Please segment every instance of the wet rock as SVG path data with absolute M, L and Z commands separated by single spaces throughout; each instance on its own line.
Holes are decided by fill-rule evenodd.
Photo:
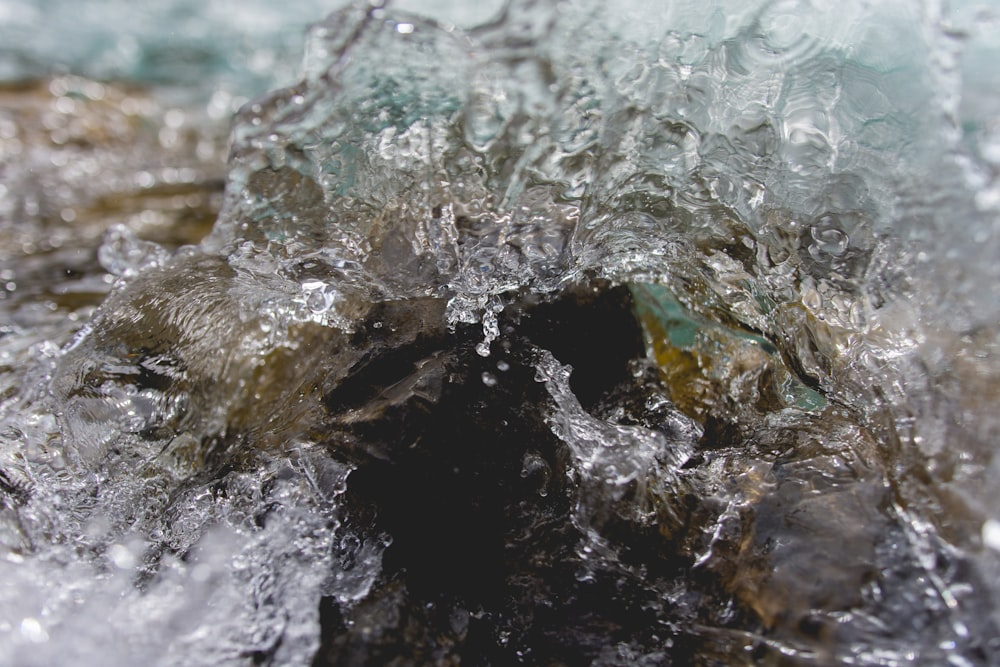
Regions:
M 325 602 L 324 644 L 314 664 L 458 664 L 503 664 L 531 654 L 532 660 L 559 659 L 574 663 L 594 656 L 616 633 L 630 632 L 639 609 L 609 583 L 582 584 L 575 579 L 580 563 L 574 546 L 580 536 L 572 521 L 575 492 L 570 453 L 546 422 L 551 399 L 544 384 L 536 381 L 537 356 L 542 342 L 578 364 L 584 394 L 597 401 L 629 378 L 628 361 L 643 354 L 626 290 L 594 287 L 571 292 L 558 301 L 508 310 L 502 319 L 503 332 L 488 358 L 477 354 L 480 332 L 472 326 L 434 336 L 416 335 L 403 346 L 376 347 L 326 399 L 337 428 L 345 430 L 346 444 L 334 435 L 329 446 L 358 465 L 347 481 L 348 516 L 392 540 L 384 555 L 382 575 L 369 600 L 347 609 Z M 373 338 L 385 340 L 394 318 L 381 308 Z M 621 352 L 616 364 L 597 352 L 612 346 Z M 593 325 L 587 338 L 572 335 L 588 324 Z

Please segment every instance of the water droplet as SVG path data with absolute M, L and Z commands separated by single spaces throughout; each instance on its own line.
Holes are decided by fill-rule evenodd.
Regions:
M 314 313 L 320 313 L 327 309 L 326 299 L 321 291 L 312 291 L 306 299 L 306 306 Z
M 996 551 L 1000 552 L 1000 521 L 993 519 L 989 519 L 983 523 L 981 532 L 984 545 Z
M 810 235 L 814 242 L 810 249 L 811 253 L 815 255 L 819 253 L 823 253 L 837 257 L 841 256 L 846 252 L 850 240 L 848 235 L 838 228 L 829 226 L 833 221 L 823 224 L 819 224 L 815 225 L 810 228 Z

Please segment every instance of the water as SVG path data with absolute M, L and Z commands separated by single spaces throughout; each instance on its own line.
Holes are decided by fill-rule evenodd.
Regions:
M 0 108 L 0 569 L 0 662 L 7 664 L 435 664 L 998 664 L 996 472 L 997 300 L 1000 105 L 992 65 L 1000 50 L 997 12 L 979 3 L 861 3 L 552 3 L 522 1 L 495 14 L 456 6 L 349 5 L 309 28 L 299 71 L 300 27 L 326 10 L 315 3 L 284 9 L 164 4 L 154 12 L 106 2 L 82 8 L 3 2 Z

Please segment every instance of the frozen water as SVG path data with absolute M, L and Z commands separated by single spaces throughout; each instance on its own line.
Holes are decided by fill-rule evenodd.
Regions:
M 575 661 L 599 664 L 997 664 L 997 595 L 999 310 L 1000 104 L 993 65 L 1000 49 L 997 11 L 979 3 L 640 2 L 509 2 L 493 20 L 455 2 L 411 7 L 354 3 L 309 28 L 299 83 L 288 64 L 301 39 L 284 29 L 316 17 L 315 2 L 276 12 L 273 7 L 177 2 L 148 11 L 110 1 L 80 9 L 0 1 L 3 78 L 49 77 L 0 89 L 0 566 L 0 663 L 301 664 L 401 657 L 414 663 Z M 617 310 L 573 320 L 623 284 L 645 337 L 645 354 L 632 355 L 627 325 L 611 347 L 594 351 L 585 342 L 613 329 Z M 423 522 L 445 565 L 475 555 L 484 574 L 431 592 L 443 566 L 415 534 Z M 444 529 L 380 488 L 379 473 L 414 495 L 409 504 L 441 513 Z M 238 102 L 253 97 L 234 117 L 228 165 L 221 125 Z

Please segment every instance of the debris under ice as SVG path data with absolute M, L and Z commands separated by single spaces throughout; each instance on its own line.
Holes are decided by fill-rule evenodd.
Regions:
M 1000 305 L 990 287 L 1000 279 L 1000 97 L 992 64 L 1000 54 L 1000 14 L 976 3 L 684 3 L 511 0 L 494 16 L 442 2 L 413 9 L 358 1 L 311 25 L 294 78 L 288 27 L 303 17 L 254 5 L 223 11 L 179 0 L 146 15 L 108 0 L 83 13 L 72 41 L 54 38 L 67 19 L 53 0 L 51 32 L 26 42 L 16 28 L 38 25 L 39 8 L 0 1 L 0 305 L 0 665 L 991 665 L 1000 663 L 998 472 Z M 109 43 L 102 12 L 120 19 Z

